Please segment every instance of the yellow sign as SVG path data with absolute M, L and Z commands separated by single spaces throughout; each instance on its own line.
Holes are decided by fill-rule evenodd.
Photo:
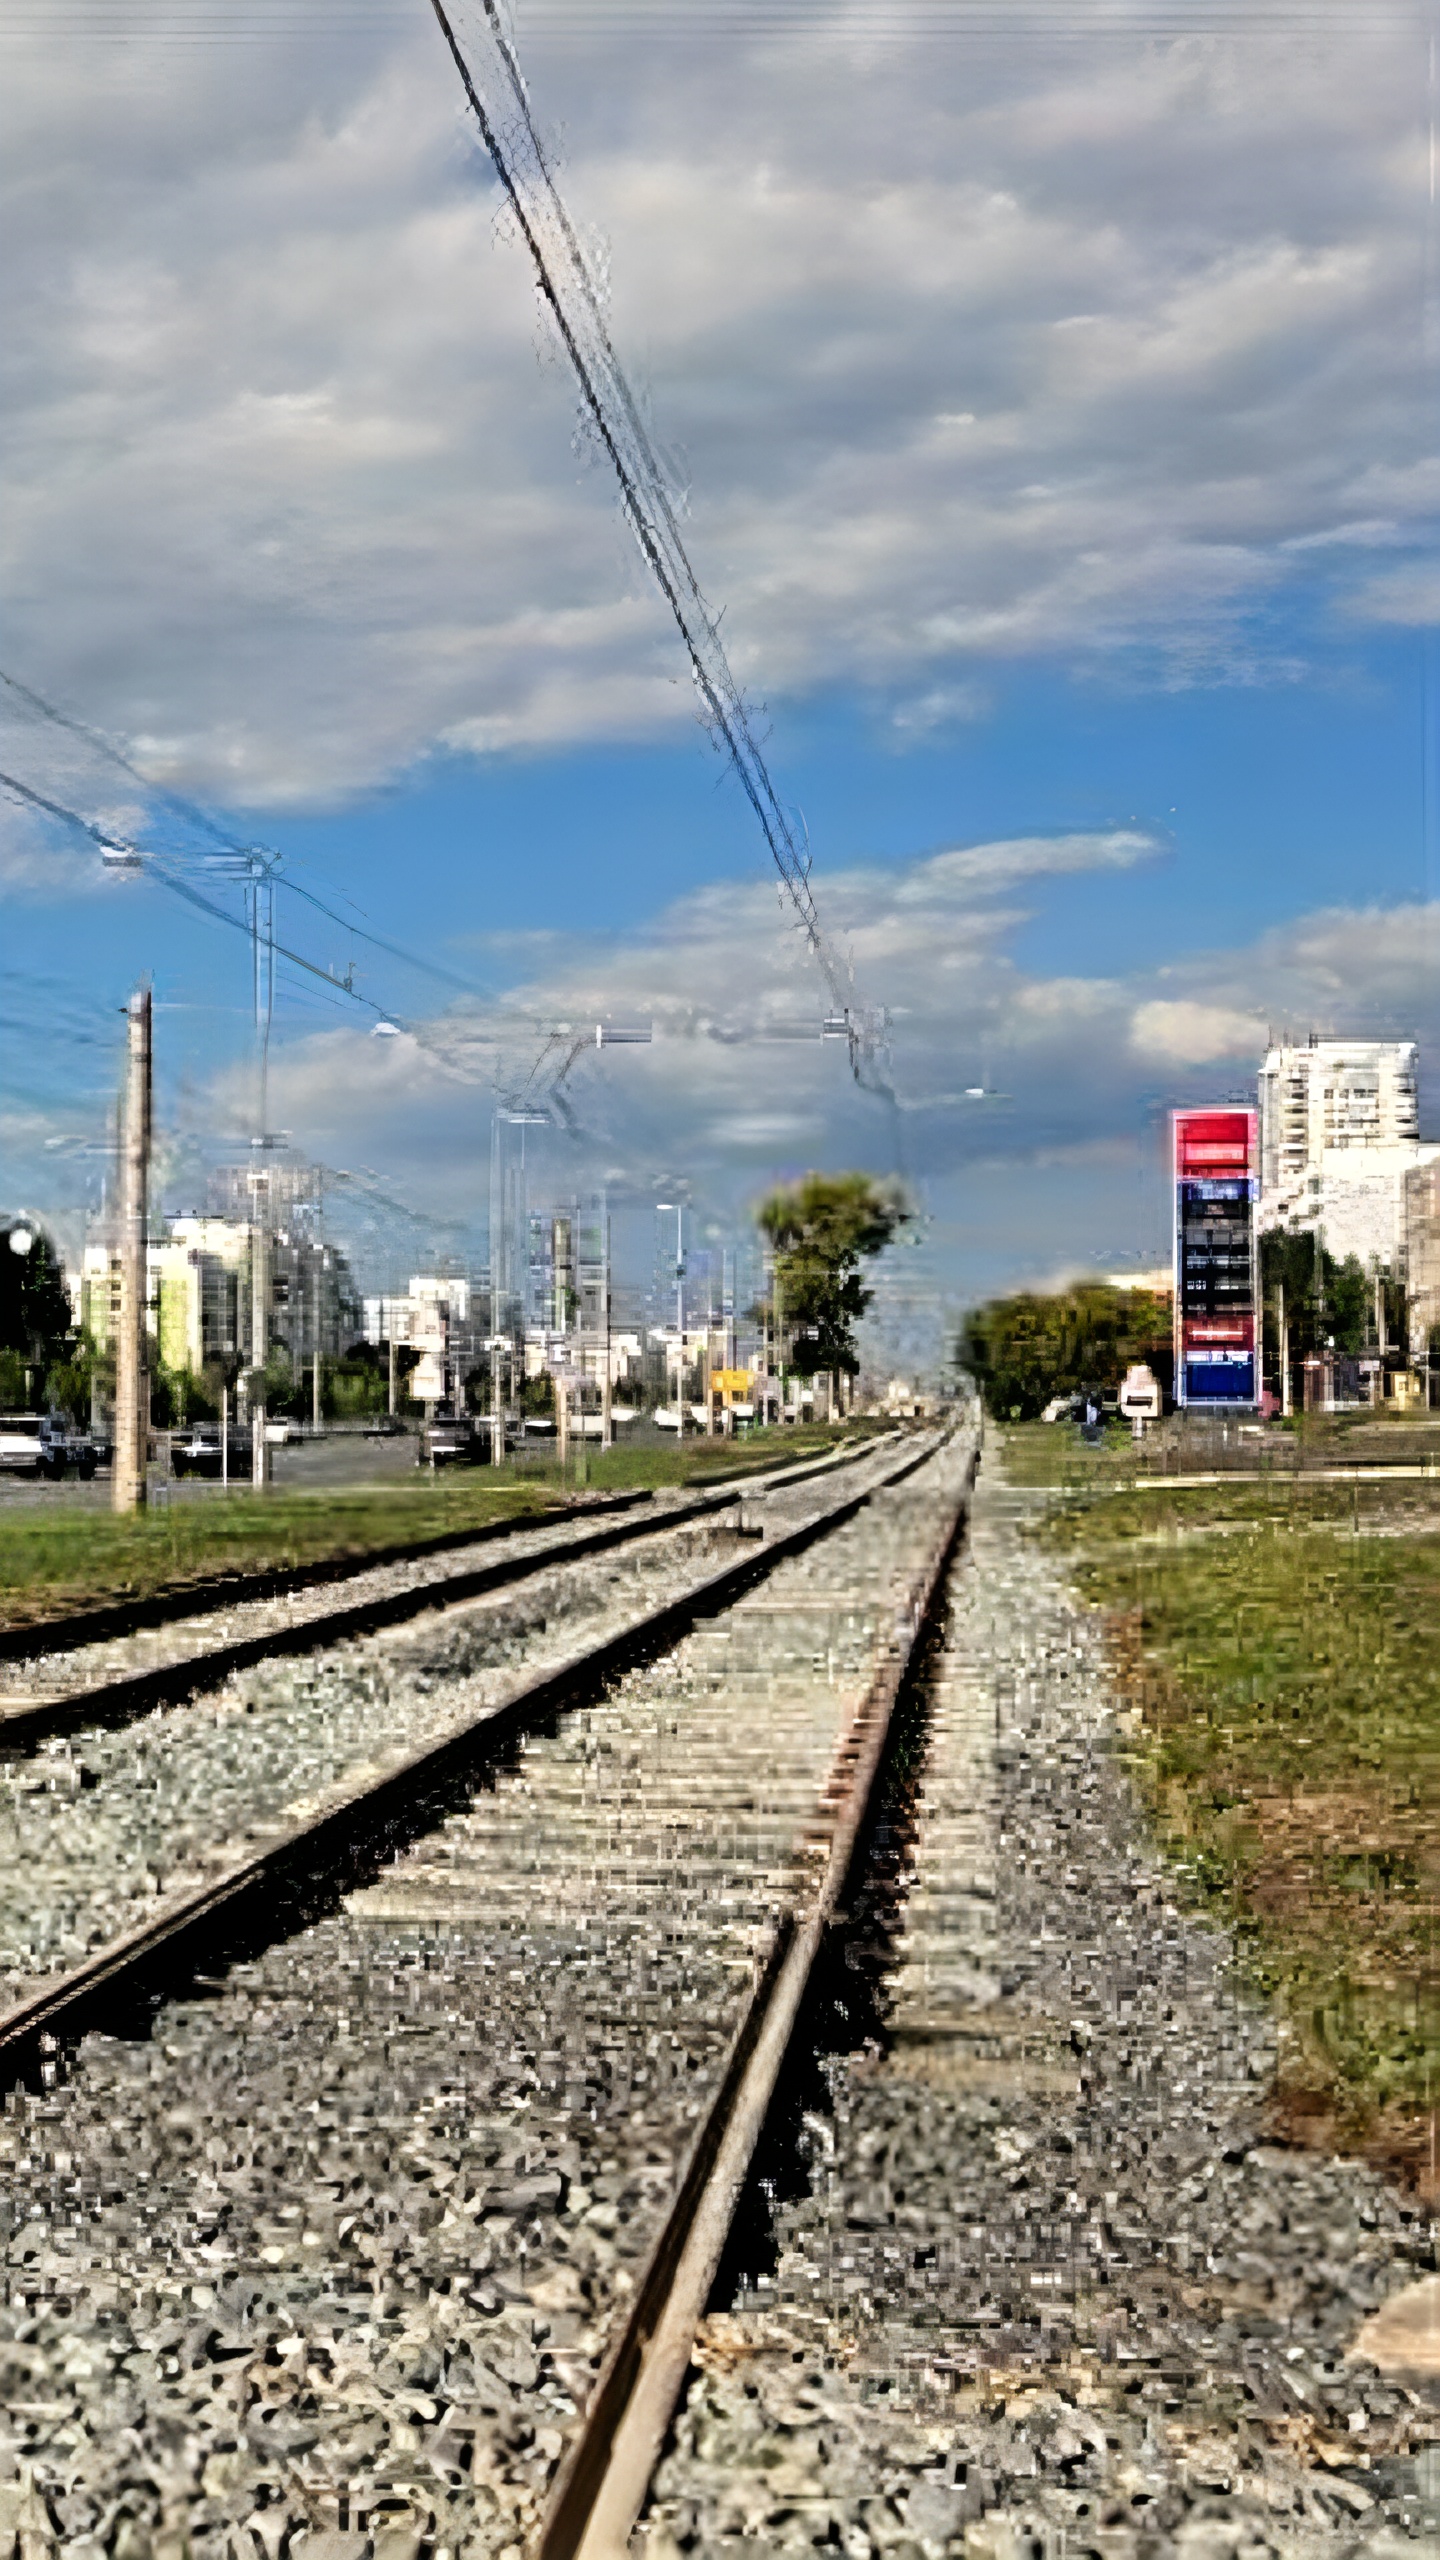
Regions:
M 746 1369 L 725 1370 L 721 1369 L 713 1372 L 711 1382 L 713 1388 L 724 1395 L 744 1396 L 753 1383 L 754 1373 Z

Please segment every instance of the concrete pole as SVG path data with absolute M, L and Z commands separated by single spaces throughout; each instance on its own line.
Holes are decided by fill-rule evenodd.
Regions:
M 491 1374 L 491 1462 L 494 1467 L 502 1467 L 504 1462 L 504 1408 L 502 1392 L 501 1341 L 497 1326 L 494 1298 L 492 1294 L 490 1354 Z
M 1280 1397 L 1282 1418 L 1290 1418 L 1293 1408 L 1288 1317 L 1285 1287 L 1282 1280 L 1278 1289 L 1278 1320 L 1280 1375 Z
M 268 1480 L 269 1445 L 266 1435 L 267 1414 L 264 1379 L 265 1364 L 268 1355 L 269 1269 L 269 1236 L 262 1209 L 263 1194 L 257 1189 L 252 1196 L 253 1212 L 251 1266 L 252 1299 L 251 1314 L 251 1349 L 252 1387 L 251 1396 L 252 1488 L 264 1487 Z
M 120 1195 L 120 1258 L 121 1280 L 112 1489 L 112 1510 L 127 1514 L 146 1506 L 146 1470 L 149 1417 L 149 1385 L 146 1352 L 148 1177 L 151 1138 L 152 1004 L 148 985 L 134 991 L 127 1010 L 127 1048 L 121 1138 Z
M 610 1245 L 608 1206 L 602 1203 L 601 1218 L 602 1270 L 602 1325 L 603 1335 L 601 1401 L 601 1447 L 608 1450 L 613 1444 L 612 1387 Z
M 393 1333 L 393 1321 L 387 1304 L 388 1399 L 387 1406 L 388 1416 L 393 1419 L 396 1413 L 397 1391 L 396 1345 Z
M 569 1409 L 567 1384 L 558 1377 L 554 1381 L 554 1391 L 557 1431 L 557 1442 L 560 1468 L 563 1477 L 568 1465 L 569 1443 Z
M 317 1254 L 313 1272 L 312 1295 L 312 1338 L 313 1360 L 312 1393 L 312 1429 L 318 1434 L 321 1422 L 322 1379 L 321 1364 L 321 1256 Z

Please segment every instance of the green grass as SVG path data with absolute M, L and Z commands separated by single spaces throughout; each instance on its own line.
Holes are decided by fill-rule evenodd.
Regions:
M 1440 1463 L 1440 1418 L 1381 1414 L 1306 1415 L 1256 1434 L 1231 1425 L 1224 1439 L 1217 1421 L 1171 1416 L 1137 1446 L 1127 1426 L 1110 1418 L 1099 1446 L 1086 1445 L 1075 1423 L 998 1425 L 1008 1477 L 1019 1486 L 1074 1489 L 1125 1484 L 1140 1476 L 1211 1472 L 1223 1467 L 1288 1475 L 1290 1471 L 1331 1466 L 1344 1468 L 1391 1462 Z
M 362 1560 L 368 1553 L 510 1518 L 539 1517 L 577 1484 L 574 1456 L 564 1480 L 555 1460 L 502 1470 L 472 1469 L 434 1475 L 422 1470 L 372 1488 L 312 1492 L 242 1492 L 163 1504 L 128 1520 L 94 1509 L 17 1510 L 0 1521 L 0 1626 L 36 1623 L 85 1606 L 156 1594 L 227 1573 L 248 1573 L 339 1558 Z M 585 1451 L 582 1480 L 594 1491 L 679 1485 L 800 1460 L 877 1426 L 857 1423 L 841 1431 L 823 1427 L 763 1431 L 741 1443 L 697 1440 L 678 1446 Z
M 1159 1836 L 1197 1900 L 1236 1928 L 1249 1972 L 1280 2004 L 1286 2031 L 1278 2099 L 1283 2114 L 1406 2163 L 1424 2181 L 1440 2084 L 1440 1489 L 1421 1484 L 1351 1487 L 1300 1483 L 1062 1497 L 1038 1530 L 1067 1556 L 1082 1594 L 1107 1610 L 1135 1713 L 1135 1767 Z

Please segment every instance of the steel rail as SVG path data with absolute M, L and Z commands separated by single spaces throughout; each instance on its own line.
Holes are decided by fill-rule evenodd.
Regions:
M 178 1982 L 230 1961 L 237 1944 L 271 1944 L 305 1923 L 322 1888 L 350 1890 L 364 1869 L 434 1825 L 457 1786 L 549 1714 L 595 1697 L 616 1674 L 672 1645 L 698 1620 L 863 1508 L 873 1495 L 904 1480 L 934 1454 L 939 1438 L 931 1435 L 883 1471 L 691 1584 L 687 1589 L 512 1691 L 509 1696 L 362 1784 L 217 1875 L 0 2015 L 0 2086 L 28 2075 L 65 2040 L 134 2015 L 137 2003 L 162 1999 Z
M 34 1619 L 0 1627 L 0 1662 L 80 1649 L 92 1643 L 115 1641 L 164 1625 L 176 1625 L 219 1608 L 287 1597 L 297 1592 L 353 1578 L 365 1572 L 429 1558 L 470 1544 L 484 1544 L 579 1516 L 597 1516 L 632 1508 L 654 1499 L 650 1488 L 579 1500 L 564 1500 L 548 1508 L 436 1532 L 412 1541 L 398 1540 L 370 1551 L 317 1558 L 309 1562 L 220 1573 L 166 1590 L 71 1611 L 53 1619 Z
M 714 2099 L 689 2154 L 669 2214 L 640 2274 L 628 2314 L 591 2393 L 582 2427 L 558 2473 L 534 2546 L 534 2560 L 624 2560 L 689 2369 L 692 2347 L 819 1955 L 841 1907 L 887 1745 L 893 1711 L 935 1607 L 945 1571 L 962 1531 L 978 1461 L 977 1449 L 953 1504 L 896 1618 L 890 1641 L 832 1764 L 816 1835 L 826 1843 L 823 1872 L 810 1893 L 778 1916 Z
M 51 1619 L 34 1619 L 0 1627 L 0 1662 L 22 1659 L 34 1653 L 67 1651 L 183 1620 L 225 1606 L 289 1596 L 297 1591 L 352 1578 L 364 1572 L 518 1534 L 550 1521 L 618 1512 L 655 1499 L 655 1490 L 648 1488 L 560 1499 L 544 1510 L 432 1533 L 416 1540 L 398 1540 L 368 1552 L 318 1558 L 304 1564 L 225 1572 L 171 1589 L 74 1610 Z M 847 1443 L 820 1456 L 765 1469 L 735 1468 L 706 1478 L 701 1491 L 727 1484 L 795 1482 L 868 1454 L 894 1436 L 892 1430 L 863 1443 Z
M 0 1711 L 0 1752 L 27 1751 L 56 1735 L 90 1725 L 118 1727 L 158 1707 L 213 1691 L 236 1672 L 266 1660 L 297 1657 L 407 1622 L 432 1610 L 469 1601 L 573 1561 L 577 1562 L 739 1506 L 747 1495 L 784 1489 L 838 1463 L 829 1457 L 818 1466 L 725 1480 L 721 1486 L 683 1495 L 676 1504 L 577 1537 L 557 1538 L 543 1548 L 415 1582 L 405 1589 L 346 1603 L 290 1625 L 230 1636 L 169 1663 L 151 1665 Z M 627 1495 L 597 1508 L 632 1510 L 652 1496 Z M 474 1543 L 487 1543 L 498 1531 L 489 1523 L 473 1534 Z M 471 1543 L 470 1537 L 444 1533 L 449 1548 Z M 348 1578 L 380 1566 L 375 1559 L 366 1559 Z

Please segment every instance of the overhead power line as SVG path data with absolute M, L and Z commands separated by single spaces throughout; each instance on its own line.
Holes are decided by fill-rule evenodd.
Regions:
M 163 858 L 113 836 L 92 821 L 6 771 L 0 769 L 0 787 L 89 839 L 116 868 L 143 868 L 200 911 L 254 940 L 253 924 L 212 899 Z M 388 1009 L 271 935 L 270 948 L 276 954 L 377 1017 L 386 1017 Z
M 273 875 L 282 868 L 282 858 L 273 849 L 241 840 L 218 822 L 212 813 L 149 777 L 110 739 L 73 715 L 65 712 L 17 677 L 0 668 L 0 685 L 42 718 L 83 743 L 133 780 L 147 797 L 207 839 L 220 855 L 229 855 L 247 878 L 260 868 Z M 351 936 L 461 993 L 480 996 L 483 991 L 457 973 L 378 934 L 340 912 L 286 869 L 283 881 L 288 894 L 299 897 Z M 145 863 L 155 864 L 158 856 L 145 846 L 121 844 L 81 820 L 114 864 L 128 851 Z M 74 813 L 63 809 L 59 814 L 69 820 Z
M 538 281 L 577 376 L 586 412 L 613 465 L 631 528 L 681 633 L 708 725 L 731 762 L 754 812 L 810 950 L 820 967 L 858 1080 L 888 1094 L 877 1067 L 884 1031 L 882 1015 L 858 1001 L 852 969 L 830 943 L 811 889 L 809 851 L 774 789 L 748 710 L 684 546 L 667 482 L 608 331 L 597 288 L 534 123 L 518 61 L 504 30 L 495 0 L 454 0 L 456 19 L 463 15 L 464 43 L 443 0 L 432 0 L 432 7 L 484 142 L 521 229 Z

